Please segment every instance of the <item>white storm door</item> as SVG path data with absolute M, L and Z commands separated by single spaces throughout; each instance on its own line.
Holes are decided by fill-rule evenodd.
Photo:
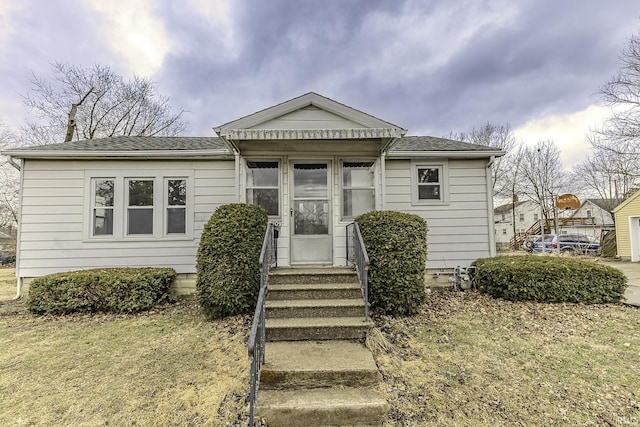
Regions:
M 332 256 L 331 213 L 330 192 L 331 188 L 330 177 L 330 162 L 323 162 L 292 162 L 290 170 L 292 178 L 290 220 L 291 218 L 291 264 L 332 264 Z

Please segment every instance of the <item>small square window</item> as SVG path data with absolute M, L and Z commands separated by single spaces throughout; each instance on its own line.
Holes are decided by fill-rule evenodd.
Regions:
M 441 162 L 435 163 L 428 162 L 422 163 L 414 162 L 412 165 L 412 204 L 436 205 L 449 203 L 448 184 L 448 163 L 445 159 Z

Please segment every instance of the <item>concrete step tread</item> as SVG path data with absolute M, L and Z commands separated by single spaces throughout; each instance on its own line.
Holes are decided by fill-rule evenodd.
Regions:
M 374 390 L 367 388 L 326 388 L 324 389 L 273 390 L 261 390 L 258 399 L 258 405 L 259 411 L 267 409 L 281 409 L 293 411 L 300 409 L 309 410 L 324 410 L 328 411 L 338 408 L 378 408 L 383 411 L 386 411 L 388 406 L 386 400 Z
M 298 308 L 305 307 L 364 307 L 364 302 L 362 298 L 357 299 L 311 299 L 289 300 L 266 300 L 266 308 L 279 308 L 296 307 Z
M 354 269 L 346 267 L 319 267 L 315 268 L 275 268 L 270 271 L 270 275 L 279 276 L 301 276 L 336 275 L 341 275 L 350 274 L 357 275 Z
M 268 290 L 283 291 L 310 290 L 325 290 L 348 289 L 360 289 L 359 283 L 356 282 L 352 283 L 322 283 L 300 284 L 268 284 Z
M 377 371 L 377 367 L 370 351 L 363 344 L 347 341 L 302 341 L 298 342 L 266 342 L 265 357 L 266 362 L 262 370 L 281 371 Z
M 311 328 L 324 327 L 368 327 L 374 324 L 370 321 L 365 321 L 364 316 L 360 317 L 329 317 L 307 318 L 275 318 L 266 320 L 266 328 L 293 328 L 307 327 Z

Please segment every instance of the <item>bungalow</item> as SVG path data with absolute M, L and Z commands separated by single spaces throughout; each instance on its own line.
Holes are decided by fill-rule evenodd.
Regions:
M 194 292 L 196 255 L 201 231 L 215 209 L 224 203 L 243 202 L 264 206 L 272 222 L 279 224 L 278 266 L 299 266 L 306 265 L 343 266 L 347 264 L 347 227 L 358 214 L 373 210 L 397 210 L 420 215 L 429 222 L 427 270 L 444 271 L 468 264 L 477 258 L 495 255 L 491 177 L 491 161 L 504 153 L 494 148 L 427 136 L 407 136 L 403 128 L 312 92 L 301 96 L 214 128 L 217 137 L 114 137 L 7 150 L 3 153 L 21 161 L 21 189 L 17 260 L 18 296 L 25 292 L 30 279 L 55 272 L 110 266 L 168 266 L 178 271 L 177 293 Z

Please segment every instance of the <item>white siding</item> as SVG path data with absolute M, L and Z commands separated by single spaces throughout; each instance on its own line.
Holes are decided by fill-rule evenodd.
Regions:
M 256 126 L 252 129 L 337 129 L 360 128 L 366 127 L 329 112 L 315 107 L 306 107 L 281 116 Z
M 235 170 L 234 161 L 46 161 L 26 160 L 23 167 L 23 180 L 18 277 L 35 277 L 50 273 L 106 266 L 150 266 L 171 267 L 184 274 L 195 273 L 196 252 L 203 227 L 218 206 L 236 201 L 235 188 Z M 104 240 L 85 238 L 84 230 L 89 228 L 86 222 L 90 221 L 86 190 L 86 171 L 99 171 L 105 178 L 119 171 L 131 176 L 142 176 L 153 171 L 160 171 L 165 176 L 171 176 L 173 171 L 182 173 L 187 170 L 194 179 L 189 191 L 193 192 L 192 231 L 188 238 L 113 239 Z
M 491 256 L 489 234 L 494 232 L 489 227 L 489 202 L 487 196 L 486 173 L 487 160 L 448 160 L 450 203 L 439 205 L 412 205 L 411 160 L 387 160 L 385 183 L 387 209 L 407 212 L 419 215 L 427 221 L 428 229 L 428 242 L 427 269 L 449 269 L 458 265 L 467 266 L 476 258 Z

